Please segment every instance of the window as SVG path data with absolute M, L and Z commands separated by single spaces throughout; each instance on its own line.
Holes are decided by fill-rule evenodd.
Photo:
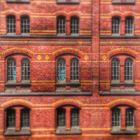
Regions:
M 75 127 L 79 126 L 79 109 L 75 108 L 74 108 L 72 109 L 71 110 L 71 127 Z
M 71 59 L 70 72 L 70 76 L 71 80 L 78 80 L 79 78 L 79 62 L 77 58 L 73 58 Z
M 132 81 L 133 79 L 133 61 L 130 59 L 126 59 L 125 64 L 125 74 L 124 74 L 126 82 L 127 81 Z
M 119 60 L 117 58 L 113 58 L 112 63 L 112 71 L 111 69 L 112 73 L 112 80 L 116 80 L 114 81 L 119 80 L 120 76 L 120 72 L 118 71 L 120 71 L 120 67 Z
M 21 127 L 29 127 L 29 109 L 25 108 L 21 110 Z
M 7 65 L 7 80 L 10 81 L 16 81 L 16 61 L 14 59 L 10 58 L 9 60 L 8 58 Z
M 66 20 L 64 16 L 61 16 L 57 17 L 57 34 L 62 35 L 64 35 L 66 32 Z
M 21 33 L 24 34 L 28 34 L 30 31 L 30 20 L 28 16 L 22 16 L 21 19 Z
M 71 28 L 71 34 L 73 35 L 77 35 L 79 32 L 79 18 L 74 16 L 72 18 L 71 16 L 71 21 L 70 26 L 71 24 L 70 30 Z
M 21 63 L 22 63 L 21 66 L 22 71 L 22 75 L 20 76 L 22 76 L 22 80 L 30 80 L 30 64 L 28 59 L 26 58 L 24 58 Z
M 134 134 L 136 133 L 134 119 L 134 108 L 131 107 L 126 105 L 120 105 L 118 106 L 113 108 L 112 111 L 112 133 L 115 134 Z
M 133 34 L 134 26 L 133 17 L 126 17 L 125 22 L 125 34 L 128 35 L 132 35 Z
M 120 17 L 113 17 L 112 20 L 112 35 L 119 35 L 120 33 Z
M 57 114 L 56 118 L 57 117 L 56 121 L 57 119 L 57 124 L 56 122 L 57 126 L 56 133 L 59 134 L 79 134 L 81 133 L 79 125 L 79 119 L 80 109 L 74 106 L 69 105 L 65 105 L 65 106 L 60 107 L 56 110 Z
M 63 58 L 59 58 L 61 59 L 58 59 L 57 64 L 57 80 L 60 81 L 65 81 L 66 77 L 66 67 L 65 60 Z
M 65 112 L 66 114 L 65 109 L 61 108 L 60 107 L 57 111 L 57 126 L 60 127 L 65 127 L 65 119 L 66 121 L 65 114 L 66 116 Z
M 30 115 L 30 110 L 28 108 L 21 106 L 15 106 L 11 107 L 5 110 L 6 117 L 6 121 L 5 125 L 6 123 L 5 135 L 10 136 L 29 135 L 31 134 L 30 129 L 30 119 L 29 121 Z
M 15 16 L 11 15 L 10 15 L 8 16 L 7 17 L 7 33 L 14 34 L 12 33 L 16 33 L 16 21 Z
M 115 107 L 112 111 L 112 126 L 115 127 L 120 127 L 120 109 L 116 108 Z
M 134 110 L 132 108 L 128 108 L 127 110 L 126 108 L 126 126 L 129 127 L 134 127 Z
M 29 3 L 31 1 L 29 0 L 6 0 L 7 2 L 12 3 Z
M 6 127 L 9 128 L 15 127 L 15 110 L 13 109 L 7 109 L 6 112 Z

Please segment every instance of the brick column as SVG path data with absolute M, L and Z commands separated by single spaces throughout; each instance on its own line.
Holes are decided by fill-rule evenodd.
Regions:
M 121 129 L 123 129 L 123 131 L 126 127 L 126 111 L 127 107 L 122 107 L 120 108 L 121 112 Z
M 17 107 L 15 107 L 16 113 L 16 117 L 15 115 L 16 121 L 16 130 L 19 131 L 20 129 L 20 124 L 21 126 L 20 121 L 20 116 L 21 108 Z
M 16 81 L 19 82 L 21 81 L 21 69 L 20 66 L 21 68 L 21 63 L 19 59 L 19 57 L 16 62 Z
M 121 61 L 120 59 L 120 82 L 124 82 L 124 61 Z
M 122 19 L 120 21 L 120 35 L 125 35 L 125 18 L 123 16 Z
M 16 34 L 18 34 L 19 36 L 20 32 L 20 18 L 19 15 L 16 19 Z
M 71 127 L 71 107 L 67 107 L 65 108 L 66 110 L 66 129 L 68 129 L 68 131 Z
M 68 19 L 66 19 L 66 34 L 69 35 L 70 35 L 70 20 Z

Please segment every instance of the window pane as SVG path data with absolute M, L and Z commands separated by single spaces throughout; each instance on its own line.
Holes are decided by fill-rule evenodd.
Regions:
M 75 58 L 71 60 L 70 71 L 70 76 L 71 80 L 78 80 L 79 78 L 79 62 L 77 58 Z
M 61 108 L 57 110 L 57 124 L 58 128 L 60 126 L 65 126 L 65 120 L 66 122 L 65 118 L 66 120 L 65 115 L 65 109 Z
M 112 71 L 111 69 L 112 73 L 112 80 L 119 80 L 119 79 L 120 75 L 119 77 L 120 73 L 120 71 L 119 73 L 120 69 L 119 60 L 117 59 L 113 59 L 112 62 L 112 69 L 111 67 Z
M 79 32 L 79 18 L 77 17 L 72 17 L 71 20 L 71 34 L 78 34 Z
M 127 109 L 126 112 L 126 126 L 134 126 L 134 110 L 132 109 Z
M 63 59 L 59 59 L 57 63 L 57 80 L 62 81 L 64 81 L 66 78 L 66 71 L 65 60 Z
M 127 59 L 125 62 L 125 80 L 133 80 L 133 61 L 131 59 Z
M 66 27 L 65 23 L 66 25 L 65 21 L 66 23 L 65 18 L 65 17 L 61 16 L 57 18 L 57 33 L 60 34 L 65 34 L 65 27 L 66 29 L 65 25 Z
M 117 108 L 116 108 L 112 110 L 112 126 L 120 126 L 120 110 Z
M 14 59 L 8 59 L 7 64 L 7 80 L 17 81 L 16 80 L 16 63 Z
M 29 33 L 30 31 L 30 21 L 28 16 L 24 16 L 22 17 L 21 18 L 21 33 Z
M 21 68 L 22 74 L 22 80 L 30 80 L 30 64 L 28 59 L 26 58 L 22 60 Z
M 118 17 L 113 17 L 112 20 L 112 34 L 117 34 L 117 36 L 120 32 L 120 18 Z
M 16 23 L 15 16 L 8 16 L 7 19 L 7 33 L 15 33 L 16 31 Z
M 72 127 L 79 126 L 79 109 L 75 108 L 71 110 L 71 125 Z
M 13 109 L 8 109 L 6 112 L 6 126 L 9 127 L 15 127 L 15 110 Z
M 29 127 L 29 109 L 22 109 L 21 112 L 21 127 Z
M 127 17 L 125 21 L 125 33 L 128 34 L 133 34 L 133 28 L 134 30 L 133 23 L 133 18 L 131 17 Z

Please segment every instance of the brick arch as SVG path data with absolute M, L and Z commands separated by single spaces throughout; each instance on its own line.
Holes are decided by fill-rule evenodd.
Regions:
M 108 104 L 109 108 L 112 108 L 116 106 L 124 104 L 122 105 L 125 105 L 130 106 L 136 108 L 138 108 L 140 104 L 139 104 L 135 101 L 128 99 L 117 99 L 113 101 L 112 101 L 109 103 Z
M 78 56 L 79 58 L 83 57 L 83 52 L 77 49 L 69 48 L 63 48 L 58 50 L 57 50 L 54 52 L 52 54 L 54 58 L 54 59 L 59 56 L 65 54 L 70 54 Z
M 26 16 L 30 16 L 30 12 L 28 11 L 20 11 L 19 14 L 20 17 L 25 15 Z
M 33 52 L 31 50 L 24 48 L 9 48 L 11 49 L 4 50 L 2 53 L 2 57 L 5 58 L 10 55 L 18 53 L 27 55 L 28 56 L 31 58 L 33 57 Z
M 13 10 L 7 10 L 7 12 L 6 10 L 4 14 L 5 14 L 7 18 L 8 15 L 12 15 L 16 17 L 17 14 L 18 13 Z
M 33 106 L 34 105 L 30 102 L 26 100 L 22 99 L 12 99 L 14 100 L 7 101 L 1 104 L 0 107 L 5 109 L 10 107 L 13 106 L 18 105 L 27 107 L 31 109 Z
M 138 52 L 137 52 L 134 50 L 126 48 L 118 48 L 113 50 L 112 50 L 108 52 L 109 59 L 110 58 L 111 58 L 116 55 L 120 55 L 121 53 L 121 55 L 125 54 L 126 56 L 126 54 L 132 56 L 130 57 L 136 58 L 136 56 Z
M 67 17 L 68 19 L 67 12 L 63 11 L 57 11 L 59 12 L 55 13 L 56 18 L 60 16 L 64 16 L 66 19 L 67 20 L 68 20 Z
M 83 105 L 80 101 L 71 99 L 63 99 L 65 100 L 60 100 L 54 103 L 53 102 L 53 107 L 56 108 L 60 107 L 64 105 L 71 105 L 75 106 L 79 108 L 81 108 Z
M 124 16 L 126 17 L 130 16 L 135 17 L 136 13 L 135 13 L 131 11 L 127 11 L 129 12 L 124 12 Z

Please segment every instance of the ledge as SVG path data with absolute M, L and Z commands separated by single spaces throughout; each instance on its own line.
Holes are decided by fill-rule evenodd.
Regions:
M 100 95 L 103 96 L 140 96 L 140 91 L 100 91 Z
M 137 133 L 138 132 L 134 129 L 132 130 L 112 130 L 111 133 L 113 135 L 136 135 Z
M 18 90 L 16 91 L 0 92 L 0 96 L 92 96 L 92 92 L 88 92 L 74 91 L 63 91 L 49 92 L 33 92 L 25 90 Z
M 140 36 L 136 35 L 128 36 L 123 35 L 117 36 L 109 35 L 111 36 L 100 36 L 100 39 L 131 39 L 129 38 L 134 39 L 140 39 Z
M 68 86 L 80 86 L 80 82 L 68 82 L 64 83 L 57 83 L 56 86 L 61 86 L 59 87 Z
M 31 86 L 31 83 L 29 82 L 22 82 L 18 83 L 12 82 L 14 83 L 10 82 L 8 82 L 4 85 L 9 86 Z
M 63 127 L 61 128 L 60 126 L 58 129 L 57 127 L 56 134 L 59 135 L 80 135 L 82 132 L 79 127 L 75 127 L 73 128 L 67 129 Z
M 61 36 L 55 35 L 33 35 L 27 34 L 29 35 L 24 35 L 20 34 L 22 35 L 0 35 L 0 38 L 9 38 L 18 39 L 22 38 L 20 39 L 25 38 L 30 39 L 28 38 L 34 39 L 38 39 L 36 38 L 43 39 L 91 39 L 91 35 L 80 35 L 76 36 L 70 35 Z
M 30 136 L 31 134 L 31 133 L 30 129 L 25 128 L 24 130 L 24 128 L 19 131 L 15 131 L 17 130 L 14 128 L 8 128 L 4 133 L 5 136 Z
M 135 86 L 135 84 L 133 83 L 111 83 L 111 86 Z

